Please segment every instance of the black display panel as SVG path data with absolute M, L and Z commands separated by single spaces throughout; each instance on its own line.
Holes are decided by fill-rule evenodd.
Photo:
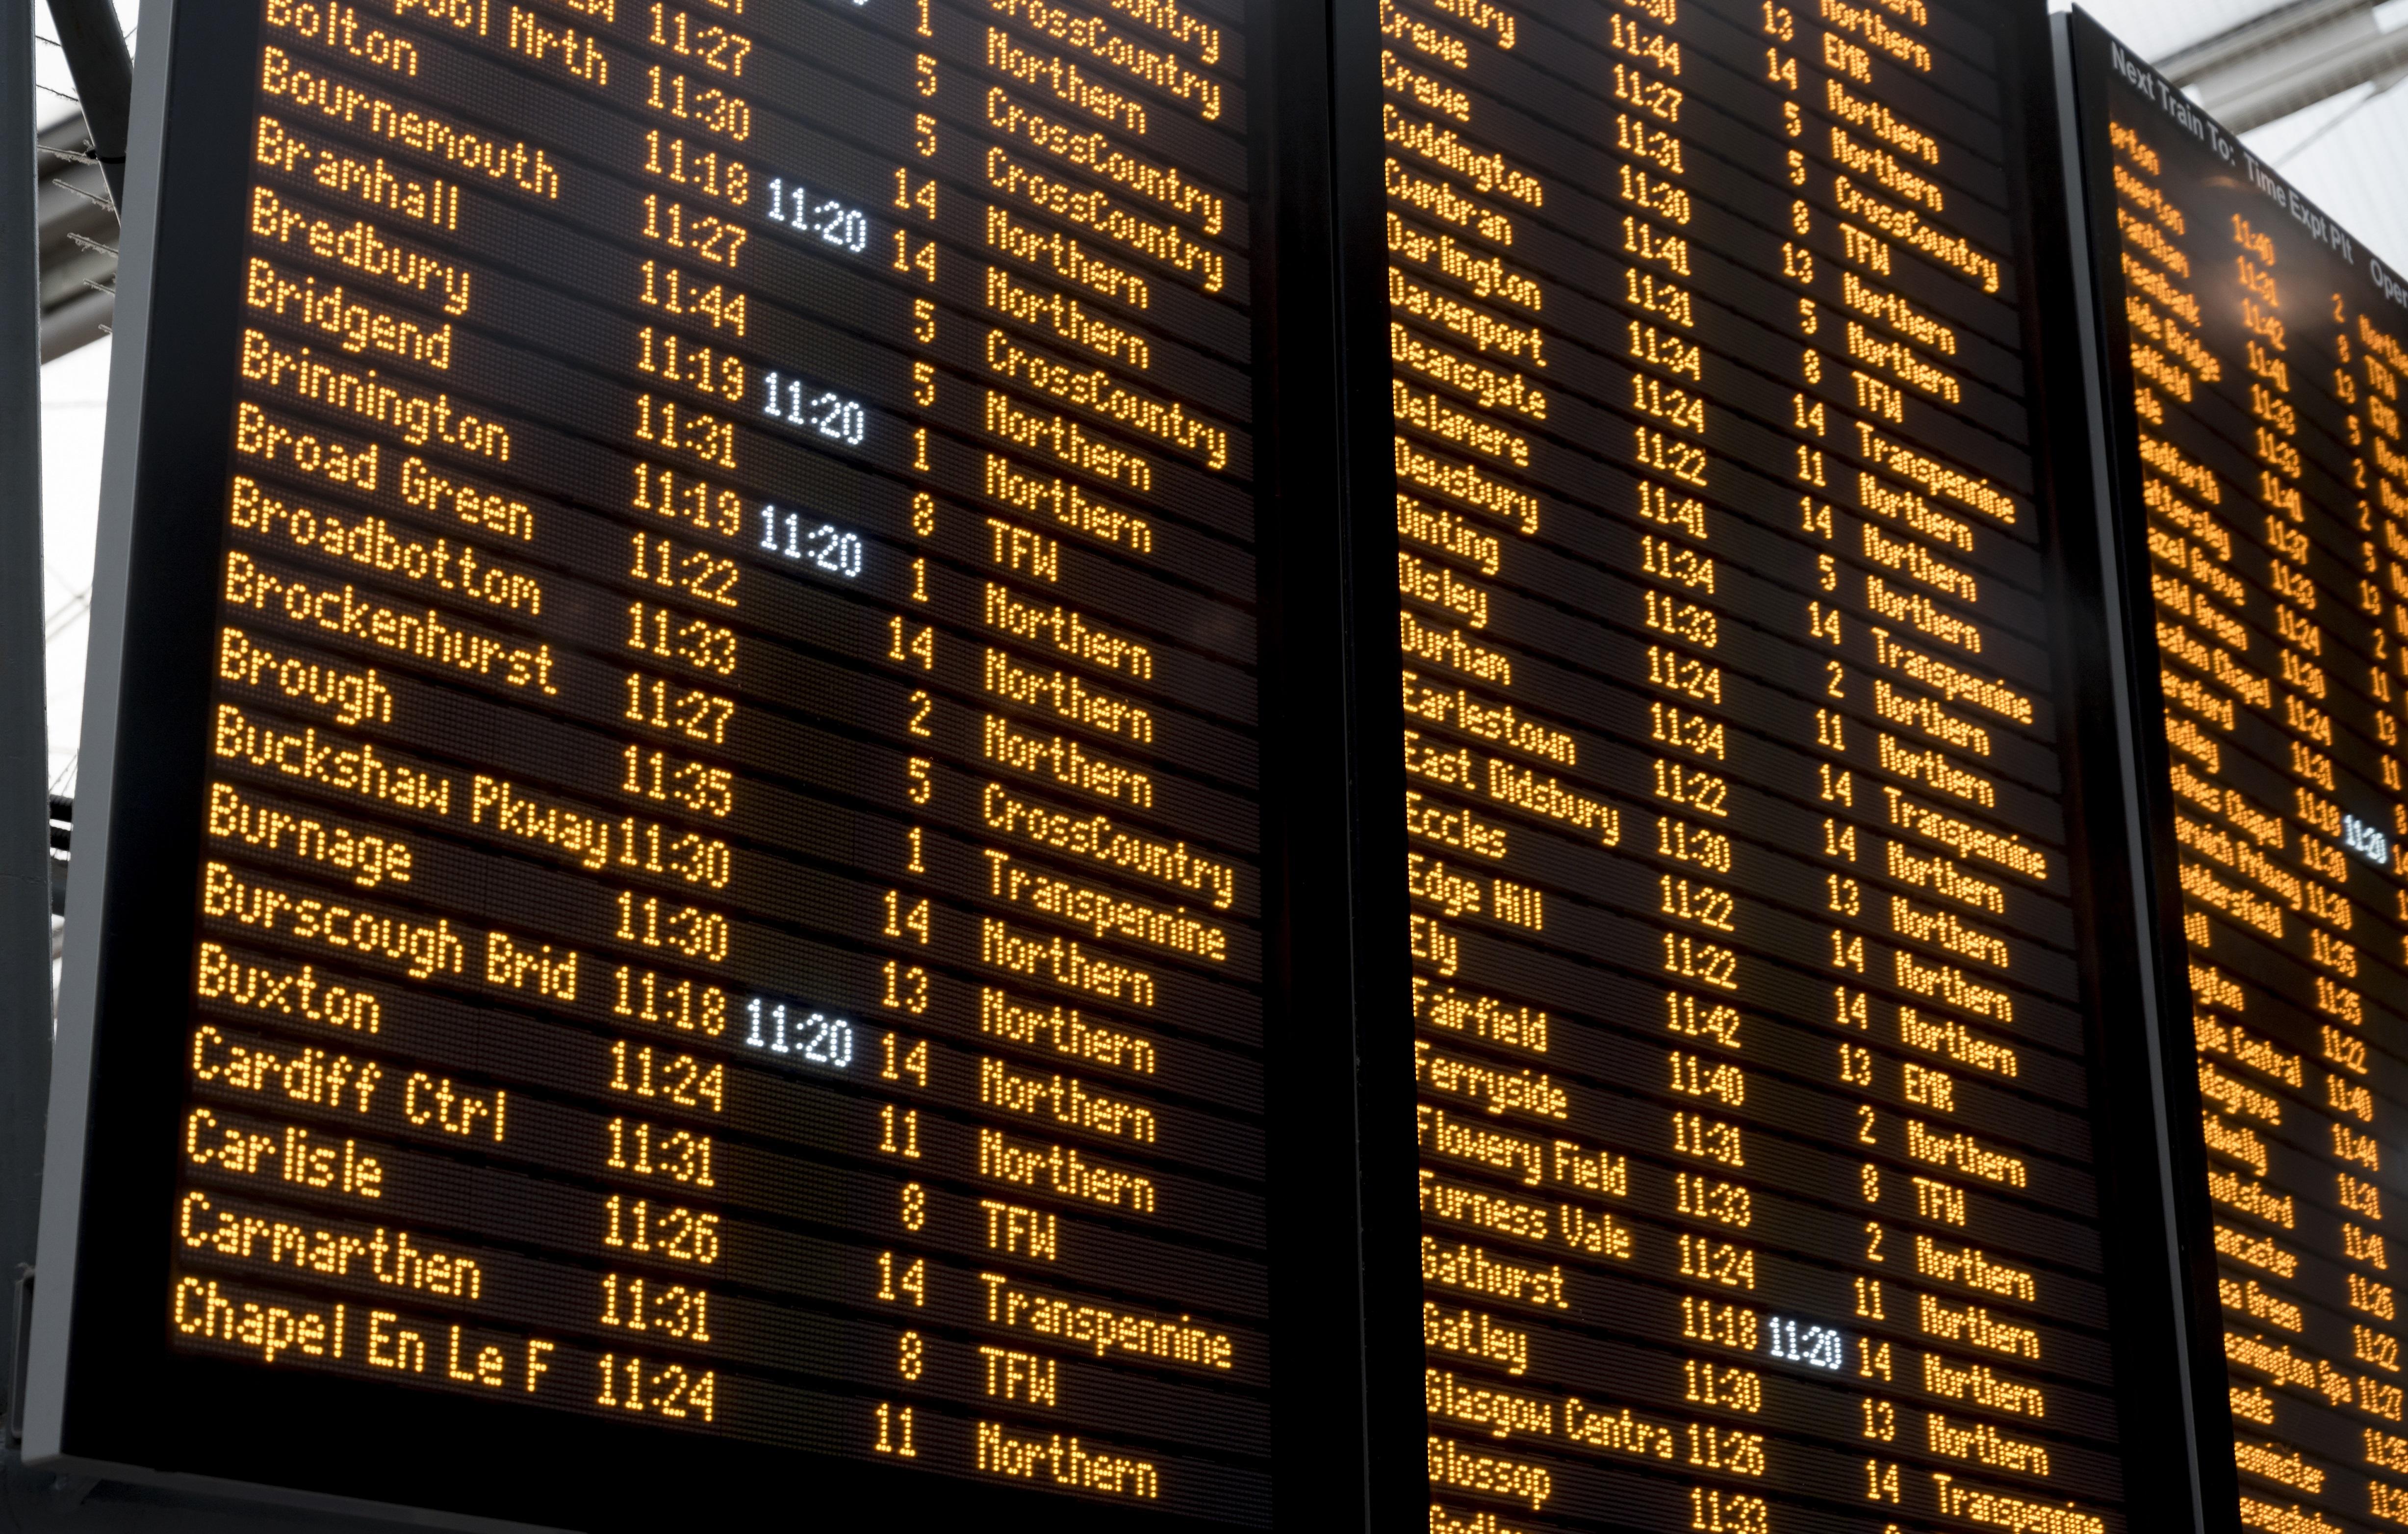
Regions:
M 174 50 L 157 230 L 105 895 L 78 916 L 99 939 L 75 1264 L 45 1274 L 73 1315 L 54 1455 L 469 1513 L 596 1528 L 726 1515 L 771 1487 L 824 1508 L 1170 1527 L 1313 1516 L 1331 1444 L 1317 1333 L 1345 1340 L 1344 1299 L 1290 1287 L 1352 1261 L 1346 1119 L 1270 1074 L 1344 1029 L 1271 983 L 1296 934 L 1280 848 L 1294 809 L 1265 744 L 1287 695 L 1263 680 L 1277 548 L 1256 422 L 1268 361 L 1276 13 L 1226 0 L 573 0 L 353 7 L 252 0 L 185 7 L 145 49 Z
M 2408 453 L 2402 450 L 2400 382 L 2408 370 L 2408 283 L 2123 46 L 2078 12 L 2070 27 L 2114 484 L 2151 740 L 2145 777 L 2159 824 L 2158 890 L 2186 953 L 2169 986 L 2193 1045 L 2176 1068 L 2196 1078 L 2175 1132 L 2195 1122 L 2204 1160 L 2200 1252 L 2211 1254 L 2230 1414 L 2203 1427 L 2201 1455 L 2231 1457 L 2243 1527 L 2379 1529 L 2408 1520 L 2408 1443 L 2388 1216 L 2399 1209 L 2408 1010 L 2408 833 L 2400 744 L 2408 681 Z
M 2066 618 L 2086 529 L 2049 492 L 2041 313 L 2061 271 L 2046 194 L 2048 51 L 2038 8 L 1948 0 L 1625 0 L 1573 7 L 1394 0 L 1351 46 L 1379 60 L 1405 844 L 1417 1124 L 1423 1407 L 1418 1458 L 1374 1468 L 1433 1529 L 2114 1529 L 2167 1527 L 2187 1494 L 2128 1455 L 2143 1366 L 2118 1339 L 2115 1080 L 2106 1068 L 2077 738 L 2086 693 Z M 1368 1241 L 1373 1271 L 1406 1256 Z

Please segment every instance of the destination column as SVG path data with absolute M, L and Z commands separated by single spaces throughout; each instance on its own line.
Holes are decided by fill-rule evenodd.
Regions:
M 569 1150 L 561 1118 L 472 1054 L 418 1050 L 429 988 L 481 989 L 490 1003 L 527 991 L 562 1005 L 595 982 L 583 955 L 536 910 L 502 914 L 485 896 L 489 860 L 452 842 L 486 781 L 390 748 L 443 715 L 448 683 L 506 711 L 552 712 L 579 665 L 542 617 L 564 595 L 538 545 L 536 509 L 500 486 L 523 428 L 482 405 L 488 268 L 462 250 L 463 186 L 440 168 L 394 165 L 286 120 L 283 105 L 336 99 L 311 51 L 335 46 L 324 21 L 269 6 L 256 59 L 260 91 L 241 290 L 228 296 L 242 316 L 217 604 L 207 799 L 169 1323 L 184 1344 L 472 1394 L 576 1402 L 617 1386 L 706 1422 L 714 1412 L 710 1369 L 571 1367 L 559 1327 L 589 1297 L 531 1313 L 511 1294 L 511 1265 L 429 1211 L 448 1170 L 425 1152 L 558 1155 L 600 1180 L 624 1180 L 632 1141 L 651 1125 L 589 1119 Z M 559 197 L 563 170 L 553 148 L 466 130 L 454 147 L 494 167 L 478 194 L 540 208 Z M 407 35 L 371 30 L 349 50 L 384 81 L 407 79 L 421 56 Z M 710 1140 L 682 1133 L 647 1147 L 707 1187 Z M 349 209 L 331 213 L 293 194 L 303 165 Z M 532 764 L 504 750 L 484 764 L 504 781 Z M 576 925 L 597 936 L 607 897 Z

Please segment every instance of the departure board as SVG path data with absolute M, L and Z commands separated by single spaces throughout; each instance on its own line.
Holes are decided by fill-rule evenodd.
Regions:
M 2033 12 L 1968 0 L 1619 0 L 1582 5 L 1398 0 L 1380 6 L 1382 110 L 1419 1199 L 1426 1434 L 1426 1471 L 1431 1530 L 2119 1529 L 2150 1526 L 2128 1512 L 2092 1111 L 2100 1107 L 2080 922 L 2056 527 L 2038 462 L 2024 93 L 2046 59 Z
M 647 1531 L 733 1517 L 1148 1529 L 1423 1527 L 1432 1534 L 2215 1534 L 2408 1526 L 2408 1397 L 2387 1243 L 2407 1088 L 2408 284 L 2087 20 L 2000 0 L 153 0 L 138 84 L 91 675 L 23 1425 L 29 1464 L 452 1526 Z
M 2241 1526 L 2258 1529 L 2378 1529 L 2408 1522 L 2408 1441 L 2388 1213 L 2401 1196 L 2399 1136 L 2408 1118 L 2408 830 L 2400 748 L 2408 671 L 2408 452 L 2402 449 L 2401 379 L 2408 373 L 2408 283 L 2086 17 L 2071 26 L 2108 413 L 2134 630 L 2163 706 L 2156 783 L 2167 849 L 2158 862 L 2187 947 L 2186 1008 L 2196 1049 L 2196 1113 L 2205 1163 Z
M 1265 932 L 1280 898 L 1267 876 L 1255 453 L 1258 57 L 1242 6 L 1208 0 L 249 0 L 182 7 L 159 226 L 149 422 L 173 409 L 192 450 L 147 470 L 136 522 L 150 588 L 188 615 L 171 647 L 132 598 L 126 683 L 175 692 L 141 761 L 120 737 L 119 829 L 96 1028 L 92 1153 L 134 1168 L 84 1212 L 77 1367 L 225 1403 L 220 1440 L 166 1467 L 586 1527 L 703 1509 L 752 1486 L 1013 1517 L 1271 1521 L 1275 1247 Z M 420 1484 L 392 1453 L 408 1436 L 545 1446 L 540 1484 Z M 142 1412 L 96 1382 L 67 1427 Z M 623 1455 L 660 1468 L 657 1487 L 580 1474 Z

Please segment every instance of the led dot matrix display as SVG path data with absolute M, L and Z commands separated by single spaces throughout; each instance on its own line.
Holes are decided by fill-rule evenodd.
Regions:
M 1975 0 L 252 0 L 185 4 L 145 73 L 156 187 L 133 198 L 111 501 L 123 586 L 101 593 L 103 702 L 81 798 L 29 1441 L 39 1458 L 560 1527 L 639 1529 L 759 1507 L 1066 1527 L 1426 1527 L 1433 1533 L 1973 1534 L 2408 1524 L 2386 1175 L 2402 969 L 2406 284 L 2086 22 Z M 2078 442 L 2101 394 L 2105 484 Z

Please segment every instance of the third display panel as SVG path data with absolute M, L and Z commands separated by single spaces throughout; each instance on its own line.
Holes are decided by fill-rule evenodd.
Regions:
M 2408 1115 L 2402 934 L 2408 919 L 2401 738 L 2408 675 L 2408 454 L 2401 450 L 2401 381 L 2408 367 L 2408 285 L 2128 50 L 2078 13 L 2071 27 L 2117 516 L 2134 639 L 2154 700 L 2143 778 L 2157 800 L 2158 884 L 2186 953 L 2169 982 L 2171 1027 L 2188 1030 L 2197 1092 L 2174 1129 L 2199 1138 L 2209 1209 L 2196 1244 L 2212 1255 L 2222 1337 L 2199 1350 L 2202 1369 L 2229 1372 L 2229 1421 L 2202 1429 L 2202 1456 L 2229 1455 L 2240 1476 L 2239 1523 L 2249 1528 L 2384 1528 L 2408 1519 L 2408 1441 L 2388 1223 L 2401 1191 L 2396 1137 Z

